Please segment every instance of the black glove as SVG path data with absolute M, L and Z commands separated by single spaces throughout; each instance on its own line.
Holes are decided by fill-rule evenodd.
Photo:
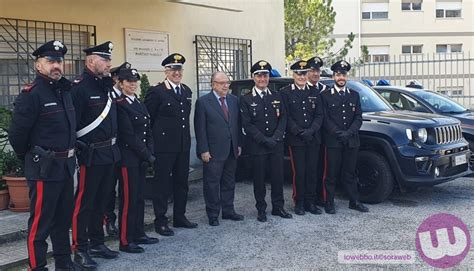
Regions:
M 156 159 L 155 156 L 151 155 L 150 156 L 147 160 L 150 166 L 153 166 Z
M 345 142 L 346 141 L 350 138 L 351 134 L 350 132 L 346 131 L 336 131 L 337 138 L 340 140 Z
M 270 137 L 265 137 L 263 143 L 263 144 L 269 148 L 272 148 L 276 146 L 277 145 L 277 141 L 274 139 Z
M 308 129 L 306 129 L 302 130 L 299 134 L 300 138 L 301 136 L 305 142 L 308 142 L 312 140 L 313 138 L 314 132 L 312 130 Z

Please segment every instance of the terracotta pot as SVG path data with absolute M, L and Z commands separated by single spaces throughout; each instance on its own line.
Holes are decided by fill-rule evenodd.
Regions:
M 4 176 L 3 178 L 7 183 L 8 189 L 10 196 L 10 205 L 9 207 L 11 211 L 18 212 L 25 212 L 29 211 L 29 207 L 30 203 L 29 198 L 29 187 L 28 189 L 26 178 L 22 177 L 12 177 Z
M 0 190 L 0 210 L 3 210 L 8 208 L 9 198 L 9 193 L 7 189 L 3 189 L 5 190 Z

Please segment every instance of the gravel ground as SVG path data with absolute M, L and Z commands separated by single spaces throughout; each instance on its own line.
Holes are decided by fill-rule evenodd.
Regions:
M 175 229 L 175 237 L 159 237 L 160 241 L 157 245 L 146 246 L 144 254 L 131 254 L 121 253 L 117 260 L 98 260 L 101 270 L 137 270 L 234 269 L 312 269 L 365 270 L 369 269 L 412 270 L 425 270 L 432 269 L 417 256 L 415 245 L 416 231 L 421 222 L 430 215 L 442 212 L 450 213 L 461 218 L 473 234 L 474 178 L 465 178 L 431 188 L 425 188 L 406 194 L 392 196 L 390 200 L 381 204 L 368 205 L 371 212 L 364 214 L 348 209 L 347 201 L 340 198 L 336 201 L 337 215 L 313 215 L 308 213 L 304 216 L 296 216 L 292 219 L 282 219 L 270 215 L 271 205 L 267 211 L 269 219 L 267 223 L 261 223 L 256 220 L 252 183 L 237 183 L 236 189 L 235 209 L 246 217 L 244 221 L 236 222 L 225 220 L 217 227 L 209 226 L 205 213 L 201 182 L 193 183 L 190 188 L 190 201 L 188 207 L 188 217 L 199 224 L 198 229 Z M 409 264 L 343 264 L 338 262 L 337 253 L 341 250 L 405 250 L 414 251 L 415 263 Z M 473 250 L 471 244 L 471 251 L 456 269 L 474 269 Z M 286 205 L 290 210 L 291 186 L 285 187 Z M 110 246 L 117 248 L 117 242 L 112 242 Z M 150 232 L 150 236 L 159 236 Z

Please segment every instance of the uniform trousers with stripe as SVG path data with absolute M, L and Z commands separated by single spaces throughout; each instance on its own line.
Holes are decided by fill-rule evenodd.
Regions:
M 319 157 L 316 165 L 318 169 L 317 179 L 316 194 L 316 202 L 321 204 L 325 202 L 327 197 L 325 187 L 325 180 L 327 176 L 327 148 L 324 144 L 320 146 Z
M 120 236 L 119 238 L 121 246 L 125 246 L 139 238 L 145 236 L 144 227 L 144 209 L 145 205 L 144 200 L 144 192 L 146 168 L 140 167 L 122 167 L 121 172 L 119 186 L 119 194 L 120 198 L 119 207 L 119 224 Z
M 319 154 L 320 144 L 313 143 L 302 146 L 290 146 L 289 152 L 292 165 L 293 177 L 293 201 L 297 204 L 314 202 L 316 198 L 317 172 L 318 170 L 317 165 L 319 158 Z
M 356 173 L 356 168 L 358 148 L 350 148 L 346 146 L 342 147 L 336 148 L 327 147 L 328 173 L 325 181 L 325 185 L 327 196 L 327 201 L 334 204 L 334 196 L 337 182 L 342 184 L 349 198 L 349 200 L 353 202 L 358 201 L 358 190 L 357 183 L 358 179 Z
M 73 206 L 73 196 L 74 192 L 72 177 L 61 181 L 44 181 L 40 180 L 32 181 L 28 180 L 30 204 L 30 216 L 28 222 L 28 233 L 27 244 L 29 259 L 29 267 L 33 270 L 45 270 L 48 245 L 46 241 L 47 237 L 50 236 L 53 248 L 53 254 L 56 268 L 66 268 L 71 262 L 70 256 L 71 252 L 69 234 L 69 229 L 71 225 L 71 221 Z
M 97 165 L 89 166 L 81 165 L 78 174 L 78 182 L 75 197 L 72 225 L 72 232 L 73 250 L 86 251 L 89 247 L 93 247 L 104 244 L 103 218 L 105 207 L 109 199 L 111 192 L 114 188 L 114 164 L 109 164 L 105 165 Z
M 156 159 L 154 167 L 155 171 L 155 178 L 153 186 L 153 194 L 156 195 L 153 199 L 153 205 L 155 216 L 155 225 L 163 225 L 168 223 L 168 219 L 166 216 L 168 205 L 168 199 L 171 193 L 173 197 L 173 218 L 175 219 L 184 217 L 186 209 L 189 186 L 188 187 L 189 166 L 190 152 L 176 152 L 174 153 L 155 153 Z
M 265 182 L 266 172 L 269 172 L 271 188 L 271 196 L 272 208 L 276 209 L 284 207 L 283 182 L 284 178 L 283 167 L 283 144 L 281 143 L 275 148 L 280 151 L 272 153 L 251 156 L 252 164 L 252 174 L 254 186 L 254 194 L 256 202 L 256 209 L 259 211 L 265 211 L 267 207 L 267 204 L 265 200 L 266 192 L 266 186 Z
M 116 199 L 117 195 L 116 194 L 116 187 L 121 173 L 121 169 L 118 165 L 115 169 L 114 174 L 113 181 L 113 189 L 110 194 L 108 202 L 106 204 L 104 218 L 104 224 L 107 223 L 115 224 L 117 217 L 115 213 Z

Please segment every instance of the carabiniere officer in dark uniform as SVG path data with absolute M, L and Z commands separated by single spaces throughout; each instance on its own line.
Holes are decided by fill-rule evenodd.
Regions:
M 189 221 L 185 216 L 187 200 L 190 151 L 191 142 L 189 117 L 191 110 L 192 93 L 190 88 L 181 82 L 183 74 L 183 65 L 186 59 L 180 54 L 174 53 L 163 59 L 162 64 L 165 68 L 166 79 L 161 83 L 149 89 L 144 102 L 150 114 L 154 141 L 154 151 L 156 159 L 155 164 L 155 181 L 153 194 L 157 196 L 152 200 L 155 214 L 155 231 L 164 236 L 171 236 L 175 234 L 168 226 L 168 220 L 166 216 L 168 205 L 168 198 L 171 192 L 174 200 L 173 213 L 173 227 L 196 228 L 197 224 Z
M 138 244 L 153 244 L 158 242 L 158 239 L 149 237 L 145 234 L 144 227 L 144 197 L 145 175 L 148 167 L 153 165 L 155 158 L 152 154 L 153 148 L 153 141 L 150 122 L 150 117 L 144 104 L 141 103 L 135 93 L 138 87 L 137 81 L 141 78 L 136 69 L 122 69 L 118 76 L 119 84 L 122 94 L 121 98 L 117 100 L 118 120 L 119 127 L 118 142 L 122 157 L 121 162 L 119 223 L 120 227 L 120 251 L 131 253 L 140 253 L 145 250 Z
M 358 132 L 362 124 L 362 113 L 359 95 L 357 92 L 349 89 L 346 84 L 348 79 L 347 73 L 351 68 L 350 64 L 343 60 L 335 63 L 330 67 L 333 72 L 334 86 L 330 89 L 325 90 L 321 94 L 321 99 L 324 110 L 324 124 L 323 139 L 327 147 L 328 173 L 325 182 L 327 197 L 325 208 L 326 213 L 331 214 L 335 214 L 334 196 L 335 187 L 339 180 L 344 186 L 349 198 L 349 208 L 362 212 L 368 212 L 368 208 L 359 202 L 357 183 L 356 166 L 358 151 L 360 144 L 359 136 Z
M 283 179 L 283 165 L 284 145 L 283 141 L 286 128 L 287 120 L 286 111 L 280 93 L 270 91 L 268 87 L 269 81 L 269 75 L 272 69 L 271 65 L 264 60 L 260 60 L 251 67 L 251 71 L 255 85 L 251 91 L 241 98 L 241 109 L 242 125 L 245 132 L 245 141 L 244 145 L 247 153 L 251 156 L 252 164 L 252 173 L 254 185 L 254 195 L 256 200 L 257 216 L 257 220 L 261 222 L 267 222 L 265 196 L 266 192 L 265 177 L 268 168 L 271 173 L 271 190 L 272 214 L 284 218 L 292 218 L 291 214 L 287 213 L 284 208 Z
M 321 69 L 324 64 L 323 60 L 319 57 L 315 56 L 307 60 L 309 69 L 307 75 L 307 84 L 311 90 L 316 89 L 317 92 L 320 93 L 328 87 L 320 82 Z M 315 204 L 320 206 L 324 206 L 325 199 L 324 178 L 324 171 L 326 163 L 326 148 L 323 142 L 320 146 L 320 149 L 316 167 L 317 167 L 317 176 L 316 197 Z
M 110 250 L 104 243 L 103 218 L 105 207 L 114 188 L 114 170 L 116 162 L 120 160 L 120 152 L 116 144 L 117 130 L 117 121 L 116 100 L 112 94 L 113 81 L 110 76 L 111 56 L 113 45 L 110 41 L 84 50 L 86 54 L 86 67 L 82 75 L 73 82 L 72 92 L 77 121 L 78 155 L 78 161 L 80 166 L 75 201 L 72 226 L 73 248 L 75 252 L 74 261 L 84 268 L 94 268 L 98 265 L 91 257 L 99 257 L 107 259 L 118 257 L 118 252 Z
M 76 140 L 76 120 L 70 92 L 71 82 L 63 77 L 63 57 L 68 50 L 60 41 L 54 40 L 45 43 L 32 53 L 36 58 L 35 67 L 37 75 L 33 83 L 25 87 L 15 101 L 13 116 L 9 132 L 10 144 L 20 159 L 24 160 L 25 176 L 28 181 L 30 201 L 30 216 L 28 222 L 28 236 L 27 241 L 29 266 L 29 270 L 46 270 L 46 257 L 48 245 L 46 241 L 49 234 L 53 245 L 53 254 L 56 270 L 73 270 L 73 264 L 70 257 L 71 252 L 69 234 L 73 204 L 73 176 L 75 169 L 74 147 Z
M 118 230 L 115 223 L 117 217 L 114 211 L 115 209 L 116 189 L 113 189 L 111 193 L 108 197 L 108 202 L 106 203 L 104 217 L 105 228 L 108 235 L 111 236 L 118 236 Z M 113 98 L 119 98 L 122 94 L 120 87 L 118 76 L 120 71 L 124 69 L 130 69 L 132 64 L 125 62 L 118 66 L 110 69 L 110 73 L 114 83 L 112 95 Z M 117 163 L 113 179 L 113 186 L 116 187 L 116 183 L 119 178 L 121 170 L 120 163 Z
M 307 84 L 307 74 L 308 66 L 306 61 L 296 61 L 290 68 L 293 72 L 294 83 L 282 89 L 281 93 L 288 112 L 287 136 L 286 140 L 289 147 L 289 152 L 292 164 L 293 174 L 293 196 L 295 203 L 295 213 L 298 215 L 304 215 L 306 211 L 315 214 L 322 214 L 321 210 L 317 208 L 315 204 L 316 192 L 317 170 L 317 164 L 321 140 L 320 131 L 323 119 L 323 112 L 320 103 L 319 91 L 315 88 L 310 88 Z

